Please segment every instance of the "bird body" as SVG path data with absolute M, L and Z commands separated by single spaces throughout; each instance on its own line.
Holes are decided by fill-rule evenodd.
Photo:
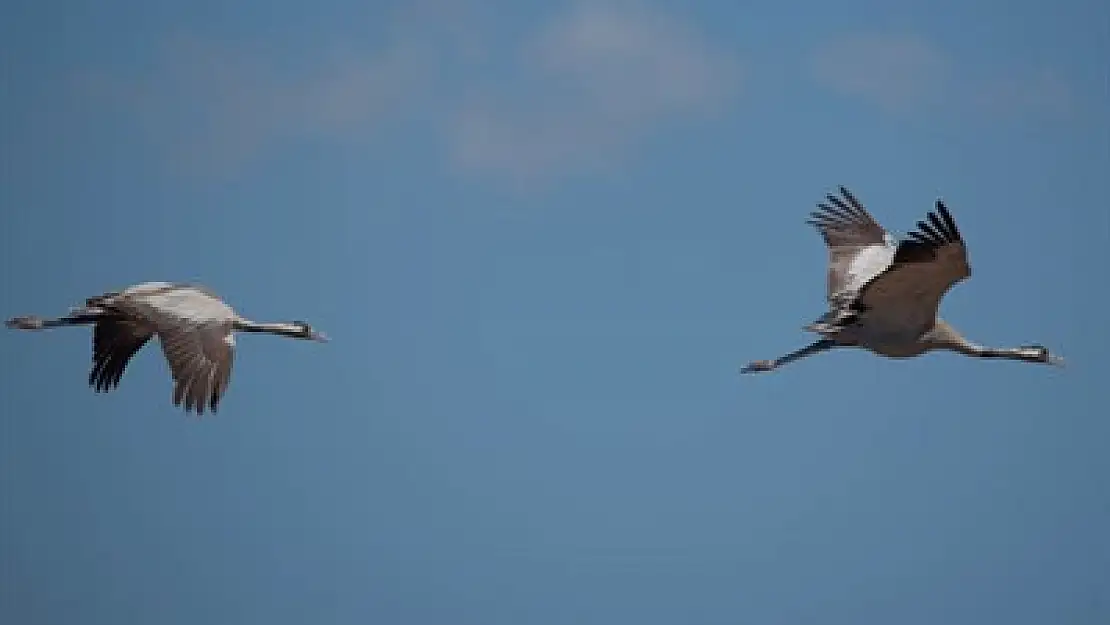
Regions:
M 295 338 L 326 341 L 326 337 L 301 321 L 282 323 L 258 323 L 242 317 L 216 295 L 203 286 L 183 283 L 147 282 L 86 299 L 85 307 L 72 309 L 68 316 L 52 319 L 30 316 L 16 317 L 7 321 L 7 326 L 14 329 L 37 330 L 60 326 L 93 325 L 93 365 L 88 382 L 98 393 L 115 389 L 133 355 L 153 337 L 158 338 L 175 382 L 173 398 L 174 405 L 183 405 L 186 412 L 194 411 L 199 415 L 208 409 L 214 413 L 230 381 L 235 343 L 233 333 L 237 331 L 270 333 Z
M 120 292 L 111 292 L 86 300 L 86 308 L 115 307 L 132 311 L 135 315 L 155 320 L 162 318 L 185 319 L 194 322 L 230 322 L 239 318 L 238 314 L 215 294 L 203 286 L 183 283 L 147 282 L 127 288 Z
M 1034 345 L 1011 348 L 989 348 L 969 341 L 937 315 L 940 301 L 950 288 L 971 275 L 964 241 L 944 201 L 938 200 L 925 220 L 918 221 L 916 230 L 897 242 L 883 229 L 850 191 L 840 186 L 840 195 L 826 195 L 827 202 L 819 203 L 808 222 L 818 230 L 829 250 L 827 289 L 828 311 L 804 328 L 821 336 L 818 341 L 775 360 L 754 361 L 741 370 L 746 373 L 772 370 L 797 359 L 839 347 L 859 347 L 889 358 L 909 358 L 935 350 L 949 350 L 977 357 L 1010 359 L 1031 362 L 1062 364 L 1061 360 L 1042 346 Z

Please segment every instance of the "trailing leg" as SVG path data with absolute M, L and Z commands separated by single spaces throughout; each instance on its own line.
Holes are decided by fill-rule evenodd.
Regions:
M 39 330 L 56 327 L 80 325 L 91 325 L 96 323 L 104 313 L 99 309 L 77 309 L 63 317 L 48 319 L 33 315 L 27 316 L 18 316 L 7 320 L 5 324 L 8 328 L 24 330 Z
M 820 339 L 807 346 L 794 351 L 774 360 L 767 360 L 753 361 L 741 369 L 741 373 L 749 373 L 771 371 L 796 360 L 819 353 L 826 351 L 837 346 L 836 342 L 830 339 Z

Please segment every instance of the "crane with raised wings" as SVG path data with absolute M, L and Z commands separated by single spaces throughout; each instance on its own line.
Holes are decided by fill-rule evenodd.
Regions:
M 940 301 L 952 286 L 970 276 L 965 243 L 945 203 L 938 198 L 934 209 L 900 242 L 882 228 L 850 191 L 841 185 L 839 195 L 828 194 L 807 221 L 817 229 L 828 247 L 829 259 L 827 282 L 828 311 L 805 329 L 822 337 L 810 344 L 773 360 L 757 360 L 740 369 L 744 373 L 771 371 L 798 359 L 840 347 L 858 347 L 891 358 L 913 357 L 933 350 L 950 350 L 973 357 L 1016 360 L 1033 363 L 1063 364 L 1061 359 L 1039 344 L 1008 348 L 987 347 L 968 340 L 937 315 Z

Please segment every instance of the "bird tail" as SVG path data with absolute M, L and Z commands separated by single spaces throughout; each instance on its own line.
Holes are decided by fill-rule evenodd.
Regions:
M 803 330 L 823 335 L 828 335 L 835 334 L 848 325 L 854 322 L 858 317 L 858 313 L 849 309 L 833 308 L 811 323 L 803 327 Z

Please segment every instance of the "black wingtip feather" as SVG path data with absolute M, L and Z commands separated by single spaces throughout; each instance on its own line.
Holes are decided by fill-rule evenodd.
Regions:
M 842 196 L 838 196 L 830 193 L 825 195 L 826 201 L 817 203 L 817 210 L 811 212 L 809 218 L 806 223 L 819 228 L 826 227 L 835 222 L 849 222 L 862 219 L 866 216 L 866 211 L 856 197 L 845 187 L 845 186 L 841 185 L 838 188 Z
M 936 208 L 936 213 L 938 213 L 945 224 L 954 240 L 962 240 L 962 236 L 958 228 L 954 219 L 943 200 L 937 199 L 935 204 Z
M 934 258 L 938 249 L 945 246 L 962 242 L 961 235 L 950 213 L 944 203 L 939 198 L 936 202 L 936 210 L 929 213 L 925 219 L 917 222 L 917 229 L 908 233 L 907 237 L 900 243 L 896 252 L 894 262 L 899 263 L 926 262 Z
M 858 209 L 862 209 L 862 204 L 858 200 L 854 194 L 846 187 L 843 185 L 839 185 L 839 190 L 842 195 L 854 207 Z
M 961 236 L 950 214 L 942 204 L 938 202 L 938 211 L 928 213 L 926 220 L 917 221 L 918 232 L 938 246 L 954 243 L 961 241 Z
M 928 221 L 919 221 L 917 224 L 918 231 L 922 234 L 929 240 L 935 242 L 938 246 L 949 240 L 943 228 L 939 228 Z
M 936 249 L 931 242 L 914 239 L 906 239 L 899 244 L 893 260 L 894 264 L 928 262 L 936 257 Z

